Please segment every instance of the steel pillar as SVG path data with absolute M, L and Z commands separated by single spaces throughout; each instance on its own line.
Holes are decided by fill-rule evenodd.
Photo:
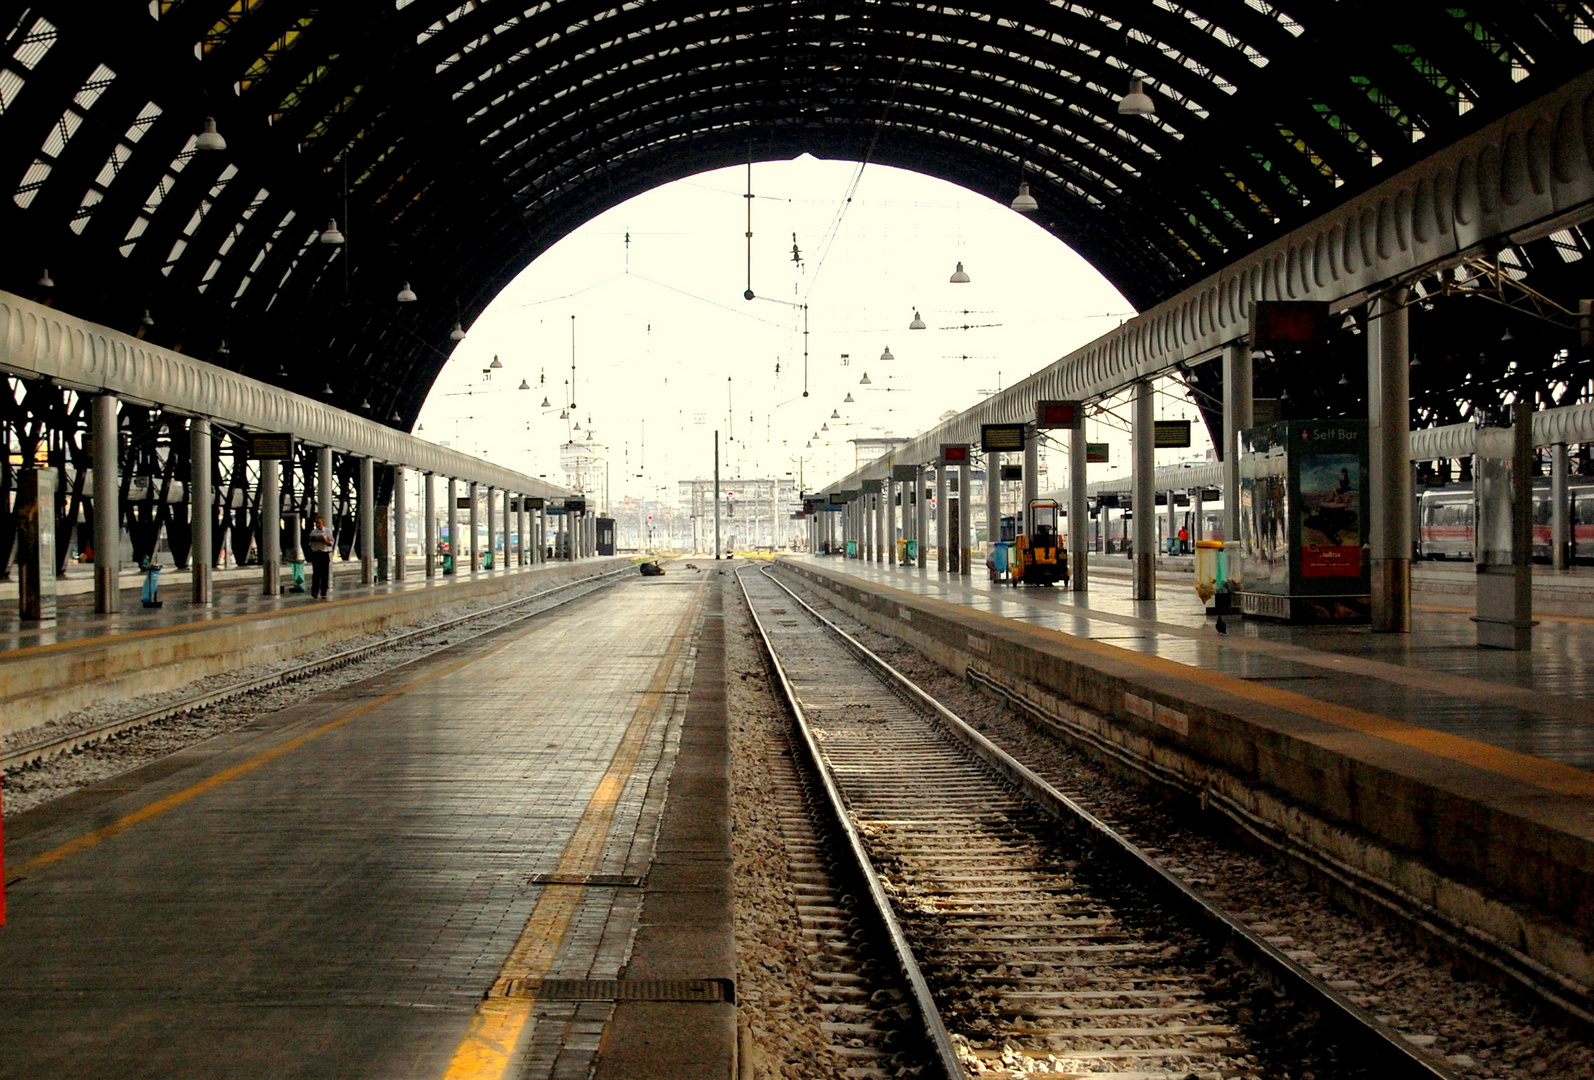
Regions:
M 1074 423 L 1070 431 L 1069 542 L 1071 590 L 1077 592 L 1088 592 L 1088 565 L 1090 525 L 1087 503 L 1087 457 L 1085 411 L 1082 404 L 1076 411 Z
M 914 494 L 914 538 L 917 544 L 917 565 L 920 570 L 927 568 L 928 503 L 925 497 L 925 467 L 920 465 L 915 467 Z
M 435 474 L 428 472 L 423 475 L 423 529 L 422 550 L 424 561 L 424 578 L 429 579 L 435 578 L 437 570 L 437 528 L 435 498 Z
M 1154 400 L 1151 380 L 1140 380 L 1134 386 L 1132 497 L 1134 520 L 1132 551 L 1132 600 L 1154 600 L 1156 593 L 1156 533 L 1154 509 Z
M 500 562 L 497 556 L 498 537 L 495 489 L 491 486 L 487 486 L 485 499 L 487 536 L 486 545 L 486 563 L 495 568 L 500 567 Z M 504 547 L 507 555 L 507 540 Z
M 973 496 L 973 467 L 971 462 L 966 461 L 959 467 L 959 571 L 962 576 L 969 577 L 972 573 L 972 548 L 974 509 L 975 504 Z
M 18 471 L 15 508 L 17 525 L 16 538 L 16 562 L 18 573 L 19 618 L 30 622 L 53 623 L 57 616 L 57 578 L 56 567 L 57 533 L 56 498 L 58 474 L 55 469 L 30 467 Z
M 1019 527 L 1026 535 L 1033 531 L 1033 523 L 1030 518 L 1030 505 L 1039 498 L 1039 431 L 1027 429 L 1024 448 L 1022 487 L 1022 507 L 1020 508 Z
M 1374 632 L 1410 633 L 1411 625 L 1410 562 L 1412 549 L 1412 469 L 1410 458 L 1409 330 L 1405 288 L 1397 288 L 1373 300 L 1368 322 L 1368 420 L 1370 488 L 1371 627 Z
M 361 584 L 370 586 L 375 580 L 375 503 L 374 460 L 369 457 L 360 457 L 358 469 L 357 510 L 358 526 L 358 555 L 361 567 Z
M 458 527 L 458 481 L 454 478 L 449 476 L 446 486 L 446 503 L 444 519 L 448 536 L 450 572 L 457 574 L 461 566 L 461 556 L 460 531 Z
M 120 594 L 119 577 L 121 547 L 120 542 L 118 398 L 103 393 L 92 400 L 93 471 L 93 536 L 95 579 L 95 613 L 112 614 L 120 611 Z
M 473 574 L 481 569 L 481 552 L 479 546 L 479 538 L 480 484 L 474 480 L 467 483 L 468 503 L 466 527 L 470 553 L 469 568 Z
M 986 502 L 987 540 L 985 549 L 987 553 L 994 551 L 994 546 L 1000 537 L 1001 497 L 1001 485 L 1000 476 L 1002 456 L 1000 452 L 988 452 L 986 456 L 986 469 L 987 479 Z
M 316 514 L 322 518 L 329 530 L 334 528 L 334 481 L 333 450 L 329 447 L 319 447 L 317 451 L 316 466 Z
M 280 462 L 275 459 L 265 459 L 260 462 L 261 536 L 260 549 L 263 595 L 274 596 L 281 593 L 280 575 L 281 563 L 281 487 Z
M 1563 571 L 1568 568 L 1571 535 L 1569 516 L 1569 465 L 1567 443 L 1556 443 L 1551 446 L 1551 558 L 1553 570 Z
M 938 462 L 935 468 L 936 474 L 936 529 L 937 569 L 944 574 L 948 568 L 948 470 L 944 463 Z
M 1223 443 L 1221 450 L 1224 469 L 1224 542 L 1230 553 L 1229 557 L 1231 566 L 1238 557 L 1240 533 L 1239 498 L 1240 486 L 1239 433 L 1253 426 L 1253 373 L 1252 354 L 1248 343 L 1234 343 L 1225 348 L 1223 359 Z
M 391 578 L 395 582 L 401 582 L 406 579 L 407 567 L 407 526 L 408 518 L 407 495 L 407 469 L 403 466 L 396 464 L 393 468 L 393 494 L 392 498 L 393 538 L 394 549 Z
M 196 416 L 190 422 L 190 471 L 188 485 L 191 537 L 192 603 L 197 606 L 211 605 L 213 598 L 213 536 L 212 446 L 210 420 Z

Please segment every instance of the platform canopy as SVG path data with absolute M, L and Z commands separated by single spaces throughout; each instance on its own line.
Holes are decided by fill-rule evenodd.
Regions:
M 154 0 L 113 4 L 49 0 L 0 4 L 0 174 L 11 198 L 0 200 L 0 286 L 114 327 L 266 380 L 333 388 L 332 403 L 408 428 L 452 346 L 451 327 L 469 323 L 527 262 L 594 215 L 652 187 L 714 167 L 804 154 L 889 164 L 944 178 L 1006 203 L 1026 180 L 1039 206 L 1034 220 L 1089 259 L 1138 309 L 1151 305 L 1591 65 L 1594 15 L 1588 2 L 1506 0 L 1460 5 L 1419 0 L 1095 0 L 947 5 L 906 0 L 754 0 L 727 6 L 684 0 L 464 0 Z M 1121 116 L 1118 105 L 1138 75 L 1155 112 Z M 226 148 L 199 137 L 209 116 Z M 333 218 L 345 244 L 321 242 Z M 407 280 L 420 300 L 394 301 Z

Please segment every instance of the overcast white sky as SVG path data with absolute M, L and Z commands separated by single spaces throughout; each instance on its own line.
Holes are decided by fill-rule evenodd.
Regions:
M 1018 213 L 951 184 L 902 170 L 804 158 L 752 166 L 752 287 L 758 298 L 748 302 L 747 168 L 708 172 L 637 197 L 576 230 L 520 274 L 459 342 L 423 409 L 417 434 L 560 483 L 558 445 L 591 430 L 609 448 L 611 501 L 631 495 L 674 500 L 677 480 L 711 475 L 714 430 L 721 430 L 725 477 L 757 477 L 801 472 L 810 491 L 853 469 L 852 437 L 918 434 L 949 410 L 962 410 L 1114 327 L 1133 312 L 1119 294 L 1075 253 Z M 1197 419 L 1194 409 L 1164 394 L 1158 415 Z M 1092 466 L 1092 480 L 1127 467 L 1126 454 L 1115 444 L 1112 466 Z M 1122 434 L 1101 425 L 1090 438 L 1128 446 Z M 947 280 L 960 260 L 972 281 L 954 285 Z M 808 358 L 805 372 L 802 303 L 808 304 Z M 576 388 L 569 392 L 574 315 Z M 917 308 L 930 329 L 906 329 Z M 561 404 L 576 402 L 569 421 L 559 419 Z M 494 354 L 505 366 L 483 379 Z M 1067 463 L 1059 454 L 1051 469 L 1060 479 Z M 1197 447 L 1168 460 L 1202 454 L 1198 424 Z M 803 261 L 792 262 L 793 233 Z

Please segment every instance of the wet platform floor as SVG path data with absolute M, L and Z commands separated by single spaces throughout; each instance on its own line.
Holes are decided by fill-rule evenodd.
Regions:
M 625 977 L 644 908 L 696 662 L 709 578 L 689 576 L 625 580 L 542 617 L 291 708 L 5 823 L 8 922 L 0 934 L 0 1076 L 449 1078 L 589 1076 L 616 1005 L 601 982 Z M 540 1000 L 541 979 L 598 991 Z M 731 973 L 709 949 L 696 976 L 708 982 Z
M 1157 600 L 1132 601 L 1127 569 L 1092 562 L 1090 590 L 1078 594 L 1061 587 L 1017 587 L 989 582 L 982 567 L 970 578 L 828 556 L 808 560 L 823 569 L 1236 678 L 1580 769 L 1594 769 L 1594 616 L 1542 616 L 1530 651 L 1515 652 L 1478 648 L 1470 612 L 1454 597 L 1417 594 L 1411 634 L 1374 634 L 1365 627 L 1288 626 L 1261 620 L 1228 619 L 1222 635 L 1195 594 L 1188 574 L 1159 573 Z

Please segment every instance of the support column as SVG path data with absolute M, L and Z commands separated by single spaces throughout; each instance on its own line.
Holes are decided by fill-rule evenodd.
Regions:
M 1026 535 L 1033 531 L 1033 523 L 1030 518 L 1030 505 L 1039 498 L 1039 431 L 1032 428 L 1027 428 L 1024 449 L 1022 487 L 1022 504 L 1019 511 L 1019 529 Z
M 1141 380 L 1135 384 L 1134 392 L 1132 484 L 1132 501 L 1134 514 L 1132 600 L 1154 600 L 1156 592 L 1155 573 L 1156 569 L 1154 495 L 1154 401 L 1151 380 Z
M 1191 498 L 1191 519 L 1190 538 L 1193 552 L 1195 543 L 1205 539 L 1204 520 L 1204 501 L 1201 486 L 1197 485 L 1193 490 Z
M 959 573 L 964 577 L 970 577 L 972 573 L 972 551 L 974 531 L 975 502 L 973 496 L 973 475 L 974 471 L 972 461 L 967 460 L 959 467 Z
M 407 469 L 401 465 L 394 465 L 393 470 L 393 484 L 392 507 L 394 543 L 392 578 L 393 582 L 403 582 L 406 578 L 407 566 L 407 527 L 408 519 L 407 496 Z
M 261 460 L 261 530 L 260 555 L 262 574 L 263 595 L 271 596 L 280 595 L 281 540 L 281 491 L 280 462 L 275 459 Z
M 1569 515 L 1569 471 L 1568 448 L 1566 443 L 1556 443 L 1551 448 L 1551 558 L 1553 570 L 1563 571 L 1568 568 L 1571 535 Z
M 333 450 L 329 447 L 319 447 L 317 451 L 316 478 L 316 514 L 322 518 L 329 529 L 334 529 L 334 481 Z
M 95 613 L 112 614 L 120 611 L 119 573 L 121 548 L 120 541 L 118 398 L 103 393 L 92 400 L 93 470 L 93 536 L 95 579 Z
M 371 457 L 361 457 L 359 463 L 357 501 L 358 527 L 358 554 L 361 566 L 361 584 L 372 585 L 375 579 L 375 504 L 374 461 Z
M 1176 495 L 1176 491 L 1170 490 L 1166 493 L 1167 503 L 1167 533 L 1164 539 L 1164 548 L 1169 549 L 1177 542 L 1178 526 L 1178 517 Z
M 567 512 L 558 516 L 555 523 L 555 548 L 556 556 L 561 556 L 567 560 L 573 559 L 573 553 L 567 545 L 567 521 L 571 514 Z
M 888 523 L 889 491 L 889 480 L 883 480 L 881 484 L 881 492 L 874 495 L 876 545 L 875 558 L 877 563 L 883 565 L 888 562 L 891 546 Z
M 434 580 L 437 570 L 437 526 L 435 500 L 435 474 L 428 472 L 424 474 L 423 487 L 423 526 L 422 550 L 424 561 L 424 578 Z
M 446 486 L 447 500 L 444 519 L 448 535 L 449 555 L 449 563 L 450 569 L 446 572 L 457 574 L 461 565 L 461 549 L 457 507 L 458 495 L 458 485 L 455 478 L 449 476 Z
M 920 570 L 927 568 L 928 505 L 925 495 L 925 466 L 919 465 L 915 467 L 914 494 L 914 538 L 917 544 L 917 565 Z
M 195 417 L 190 422 L 190 471 L 188 483 L 191 537 L 192 601 L 195 606 L 211 605 L 213 597 L 213 537 L 212 443 L 210 423 L 207 418 Z M 325 482 L 318 477 L 318 485 Z
M 486 546 L 486 558 L 483 563 L 496 568 L 500 566 L 500 561 L 497 554 L 499 536 L 497 527 L 496 498 L 496 490 L 491 486 L 487 486 L 485 499 L 487 535 Z M 504 545 L 507 556 L 507 538 Z
M 1410 450 L 1409 326 L 1407 310 L 1401 306 L 1407 290 L 1395 289 L 1374 300 L 1368 323 L 1368 402 L 1370 489 L 1371 629 L 1375 632 L 1409 633 L 1411 629 L 1410 581 L 1412 493 Z
M 57 616 L 57 578 L 56 567 L 57 533 L 56 500 L 58 473 L 54 468 L 40 468 L 32 466 L 32 445 L 24 442 L 24 460 L 30 462 L 18 473 L 16 500 L 16 555 L 18 574 L 19 618 L 28 622 L 53 623 Z
M 473 574 L 481 568 L 481 553 L 479 549 L 479 517 L 480 491 L 478 482 L 470 481 L 467 486 L 469 503 L 467 512 L 468 518 L 466 525 L 470 554 L 468 567 Z
M 1090 523 L 1087 504 L 1087 456 L 1085 411 L 1083 404 L 1077 409 L 1070 435 L 1069 554 L 1071 562 L 1071 591 L 1088 592 L 1088 575 Z
M 987 476 L 986 507 L 987 535 L 986 553 L 994 552 L 994 546 L 1000 538 L 1001 498 L 1001 482 L 1000 477 L 1002 456 L 1000 452 L 988 452 L 986 456 L 986 472 Z
M 936 525 L 937 569 L 944 574 L 948 568 L 948 470 L 943 462 L 937 462 L 936 467 Z
M 1248 343 L 1231 343 L 1225 349 L 1223 359 L 1223 444 L 1221 448 L 1223 465 L 1224 491 L 1223 539 L 1229 552 L 1230 566 L 1236 565 L 1240 543 L 1240 510 L 1239 433 L 1253 426 L 1253 385 L 1252 354 Z

